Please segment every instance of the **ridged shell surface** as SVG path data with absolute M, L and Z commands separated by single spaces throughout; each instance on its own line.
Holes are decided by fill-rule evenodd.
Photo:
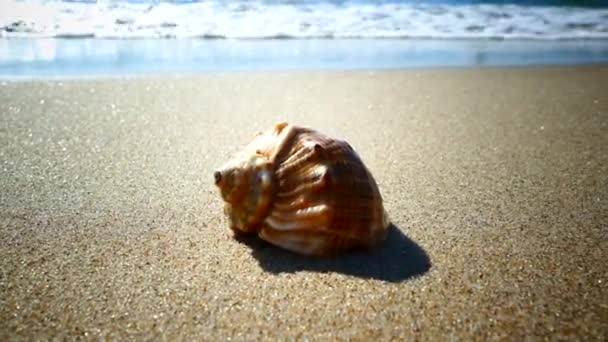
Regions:
M 244 190 L 243 201 L 233 201 L 225 205 L 234 231 L 255 232 L 263 239 L 273 244 L 298 253 L 309 255 L 333 255 L 358 247 L 370 247 L 385 239 L 388 223 L 388 219 L 383 207 L 382 198 L 375 180 L 358 155 L 347 142 L 329 137 L 315 130 L 283 123 L 279 123 L 260 135 L 234 160 L 228 163 L 222 171 L 216 172 L 216 182 L 221 189 L 222 178 L 231 172 L 238 172 L 243 176 L 239 184 L 250 189 Z M 249 203 L 249 214 L 241 214 L 243 203 Z M 267 198 L 247 198 L 247 196 L 255 196 Z M 271 179 L 264 180 L 266 173 Z

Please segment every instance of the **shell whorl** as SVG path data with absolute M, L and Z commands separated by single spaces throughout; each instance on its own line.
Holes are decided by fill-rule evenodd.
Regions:
M 222 171 L 220 177 L 234 171 L 250 175 L 238 184 L 245 187 L 245 200 L 238 203 L 226 203 L 226 209 L 234 230 L 246 232 L 257 232 L 261 238 L 271 243 L 296 252 L 309 255 L 321 255 L 336 254 L 352 248 L 372 246 L 385 238 L 388 222 L 376 182 L 357 154 L 347 142 L 331 138 L 311 129 L 281 123 L 256 138 L 245 150 L 244 156 L 252 153 L 263 158 L 265 167 L 260 170 L 251 167 L 250 163 L 237 162 L 229 171 Z M 271 185 L 262 186 L 259 172 L 271 172 Z

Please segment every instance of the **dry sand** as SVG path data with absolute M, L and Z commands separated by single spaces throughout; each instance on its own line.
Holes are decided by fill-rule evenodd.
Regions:
M 478 69 L 447 69 L 370 72 L 242 73 L 96 80 L 64 80 L 1 82 L 0 95 L 0 340 L 78 337 L 185 339 L 330 338 L 398 338 L 429 340 L 539 337 L 607 340 L 608 329 L 608 66 Z M 317 128 L 350 141 L 376 177 L 394 226 L 387 242 L 374 251 L 332 259 L 310 259 L 287 253 L 253 239 L 240 244 L 231 237 L 218 194 L 212 183 L 212 172 L 256 133 L 281 119 Z

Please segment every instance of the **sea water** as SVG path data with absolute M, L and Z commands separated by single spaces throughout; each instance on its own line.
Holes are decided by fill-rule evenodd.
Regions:
M 328 0 L 291 1 L 287 0 L 228 1 L 218 0 L 190 1 L 122 0 L 118 1 L 0 0 L 0 75 L 8 76 L 168 72 L 183 72 L 207 70 L 343 69 L 411 67 L 423 66 L 608 63 L 608 0 L 574 1 L 557 0 L 515 1 L 434 0 L 428 1 L 352 0 L 348 1 Z

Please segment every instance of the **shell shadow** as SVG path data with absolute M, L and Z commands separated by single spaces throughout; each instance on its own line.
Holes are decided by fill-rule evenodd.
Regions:
M 324 273 L 331 272 L 340 273 L 362 278 L 375 279 L 390 282 L 400 282 L 426 273 L 432 266 L 428 255 L 418 244 L 407 237 L 395 225 L 391 224 L 385 241 L 374 249 L 362 251 L 354 251 L 348 254 L 336 257 L 309 257 L 296 254 L 274 246 L 254 236 L 249 235 L 236 237 L 238 241 L 251 247 L 253 256 L 264 270 L 273 274 L 286 273 L 294 273 L 300 271 L 311 271 Z

